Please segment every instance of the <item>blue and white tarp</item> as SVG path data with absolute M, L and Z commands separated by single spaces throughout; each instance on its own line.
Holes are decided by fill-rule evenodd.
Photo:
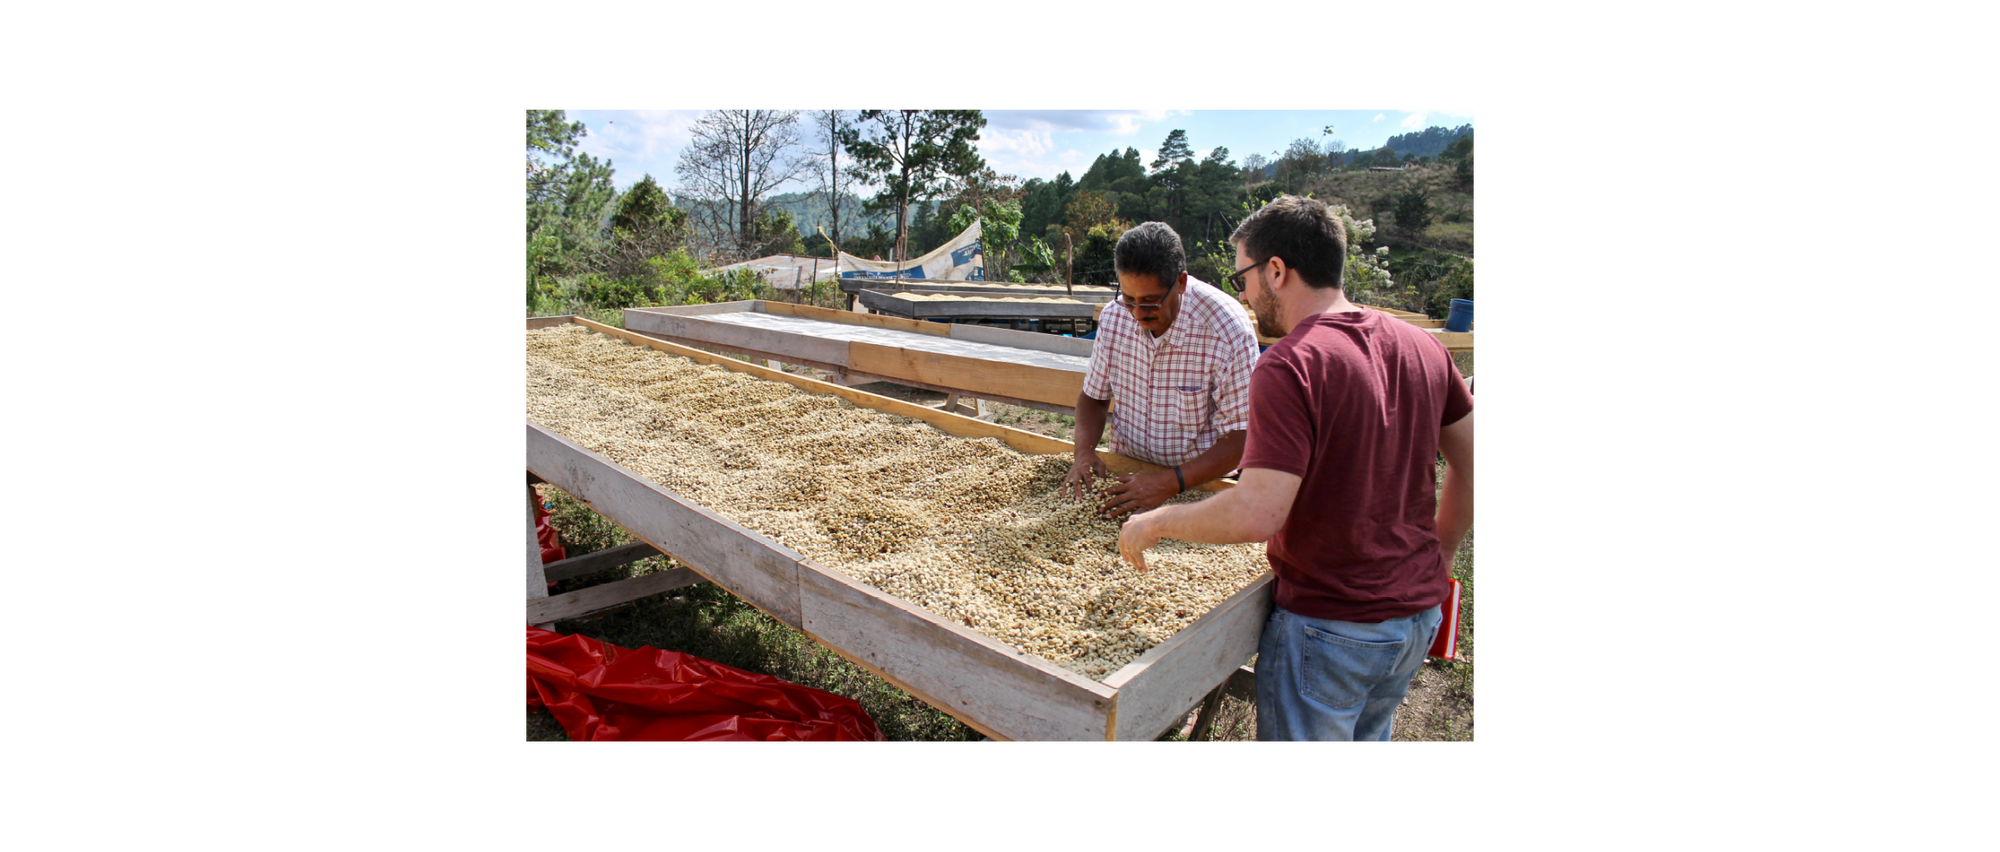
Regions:
M 865 260 L 843 252 L 839 255 L 838 274 L 843 278 L 917 278 L 939 280 L 984 280 L 983 268 L 984 260 L 980 223 L 975 220 L 967 229 L 940 247 L 922 256 L 899 264 L 894 262 Z

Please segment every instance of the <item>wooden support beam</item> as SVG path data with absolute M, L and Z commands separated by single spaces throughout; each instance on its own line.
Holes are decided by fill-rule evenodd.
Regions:
M 660 555 L 660 550 L 645 542 L 640 541 L 601 550 L 543 565 L 544 580 L 554 582 L 584 576 L 639 560 Z
M 537 496 L 532 485 L 527 487 L 526 520 L 526 598 L 531 604 L 536 600 L 548 597 L 547 582 L 544 578 L 540 544 L 535 521 L 535 512 Z M 544 627 L 549 619 L 536 620 L 531 613 L 526 623 Z
M 663 592 L 701 582 L 705 578 L 688 568 L 678 568 L 586 588 L 527 602 L 527 620 L 531 623 L 551 623 L 560 619 L 572 618 Z

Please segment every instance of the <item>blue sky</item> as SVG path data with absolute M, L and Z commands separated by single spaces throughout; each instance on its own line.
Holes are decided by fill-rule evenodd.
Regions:
M 1374 149 L 1392 136 L 1433 126 L 1454 127 L 1474 122 L 1470 109 L 1446 110 L 1123 110 L 988 110 L 979 148 L 989 164 L 1000 173 L 1047 180 L 1066 170 L 1076 179 L 1098 155 L 1133 146 L 1149 164 L 1171 129 L 1185 129 L 1196 157 L 1204 157 L 1216 146 L 1227 146 L 1230 158 L 1239 164 L 1253 151 L 1273 159 L 1296 139 L 1343 140 L 1348 148 Z M 649 173 L 665 187 L 678 183 L 673 166 L 702 110 L 568 110 L 569 120 L 585 122 L 590 134 L 580 147 L 587 153 L 612 160 L 615 184 L 622 190 Z M 779 191 L 803 190 L 806 186 L 793 185 Z

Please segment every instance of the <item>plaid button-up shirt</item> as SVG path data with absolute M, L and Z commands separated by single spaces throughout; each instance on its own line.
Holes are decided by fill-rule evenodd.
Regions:
M 1190 275 L 1180 297 L 1180 312 L 1164 337 L 1156 338 L 1136 323 L 1129 310 L 1113 302 L 1102 311 L 1082 391 L 1092 398 L 1113 401 L 1107 449 L 1111 452 L 1166 466 L 1180 465 L 1211 448 L 1223 433 L 1247 429 L 1250 377 L 1260 349 L 1251 319 L 1236 300 Z

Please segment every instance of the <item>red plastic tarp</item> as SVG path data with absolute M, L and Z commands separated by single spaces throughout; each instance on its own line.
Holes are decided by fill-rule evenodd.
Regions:
M 529 626 L 527 630 L 527 700 L 529 707 L 546 707 L 557 719 L 570 739 L 578 741 L 633 740 L 701 741 L 742 740 L 785 741 L 883 741 L 883 735 L 856 701 L 768 676 L 744 671 L 682 653 L 645 647 L 634 651 L 579 635 L 564 635 Z
M 538 499 L 534 510 L 536 531 L 541 551 L 541 561 L 545 564 L 563 560 L 566 556 L 557 533 L 552 527 L 549 513 Z

